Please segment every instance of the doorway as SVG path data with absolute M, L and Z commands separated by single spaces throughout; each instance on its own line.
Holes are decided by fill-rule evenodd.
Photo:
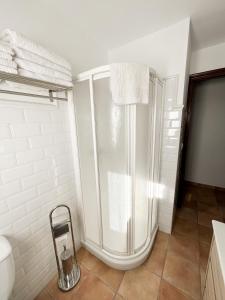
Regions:
M 177 215 L 192 213 L 198 225 L 204 226 L 212 228 L 212 219 L 225 222 L 225 126 L 225 68 L 209 71 L 190 75 L 187 104 L 183 115 L 181 144 L 180 149 L 180 164 L 178 169 L 177 192 Z
M 225 223 L 225 68 L 191 75 L 189 79 L 189 84 L 187 104 L 184 109 L 182 124 L 180 150 L 176 191 L 176 213 L 174 218 L 173 231 L 173 235 L 177 239 L 179 235 L 184 233 L 188 234 L 190 238 L 187 244 L 196 245 L 192 253 L 197 257 L 200 267 L 201 280 L 204 282 L 213 231 L 212 226 L 212 220 L 217 220 Z M 186 245 L 182 250 L 186 253 L 186 249 Z

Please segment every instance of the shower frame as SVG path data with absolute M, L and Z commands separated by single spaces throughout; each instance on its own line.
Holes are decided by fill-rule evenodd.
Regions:
M 110 77 L 110 69 L 109 65 L 105 65 L 77 75 L 75 86 L 76 90 L 76 83 L 87 81 L 89 82 L 91 117 L 93 145 L 97 200 L 98 222 L 99 240 L 99 244 L 87 238 L 85 232 L 85 222 L 84 205 L 82 199 L 81 200 L 83 232 L 81 241 L 84 246 L 92 253 L 107 264 L 118 269 L 130 269 L 138 266 L 145 260 L 151 250 L 154 239 L 158 229 L 158 224 L 152 229 L 152 218 L 153 210 L 151 206 L 153 203 L 154 193 L 157 193 L 158 186 L 153 188 L 153 179 L 156 174 L 159 184 L 161 154 L 156 156 L 156 152 L 161 153 L 161 147 L 162 139 L 161 134 L 162 130 L 160 130 L 158 149 L 155 148 L 156 134 L 156 119 L 157 107 L 156 103 L 157 95 L 157 84 L 162 88 L 161 107 L 160 126 L 162 129 L 163 115 L 164 81 L 157 77 L 155 73 L 150 73 L 150 83 L 152 84 L 153 88 L 154 107 L 149 118 L 149 126 L 152 126 L 153 138 L 148 140 L 148 161 L 149 170 L 148 178 L 151 183 L 150 191 L 151 195 L 148 200 L 148 214 L 147 237 L 143 244 L 136 249 L 134 249 L 135 217 L 134 209 L 135 201 L 134 181 L 135 181 L 135 139 L 136 139 L 135 132 L 132 127 L 136 126 L 136 105 L 127 105 L 125 109 L 128 116 L 128 145 L 133 145 L 128 148 L 128 167 L 127 174 L 131 176 L 132 180 L 131 207 L 131 220 L 127 226 L 127 252 L 123 253 L 108 249 L 103 244 L 103 235 L 102 210 L 100 188 L 98 153 L 96 127 L 94 95 L 94 81 Z M 79 137 L 77 132 L 79 169 L 80 168 L 79 143 Z M 76 126 L 77 128 L 76 106 L 75 104 L 75 118 Z M 80 175 L 80 182 L 82 180 Z M 82 196 L 82 189 L 81 191 L 81 198 Z M 81 187 L 83 186 L 81 182 Z

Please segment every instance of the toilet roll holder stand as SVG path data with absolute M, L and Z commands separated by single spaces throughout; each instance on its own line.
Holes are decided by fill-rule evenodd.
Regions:
M 67 205 L 62 204 L 55 207 L 49 214 L 50 223 L 53 241 L 55 255 L 56 259 L 58 274 L 58 285 L 59 289 L 65 292 L 70 290 L 75 287 L 78 282 L 80 278 L 80 269 L 78 265 L 76 257 L 74 236 L 73 231 L 71 214 L 70 209 Z M 60 209 L 60 212 L 65 210 L 65 213 L 56 215 Z M 60 221 L 57 220 L 60 218 Z M 70 244 L 70 246 L 67 245 Z

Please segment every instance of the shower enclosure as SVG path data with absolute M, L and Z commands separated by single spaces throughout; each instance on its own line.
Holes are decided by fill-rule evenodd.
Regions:
M 113 103 L 109 86 L 110 72 L 109 66 L 104 66 L 99 68 L 85 72 L 79 75 L 75 85 L 75 109 L 82 196 L 82 203 L 83 233 L 82 242 L 88 250 L 109 265 L 119 269 L 130 269 L 142 263 L 149 253 L 158 227 L 157 222 L 157 201 L 159 189 L 160 152 L 161 144 L 163 97 L 163 82 L 154 75 L 150 73 L 150 104 L 124 105 L 117 105 Z

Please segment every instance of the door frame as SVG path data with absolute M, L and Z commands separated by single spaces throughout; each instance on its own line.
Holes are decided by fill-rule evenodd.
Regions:
M 182 207 L 184 184 L 184 176 L 186 165 L 186 157 L 188 145 L 188 141 L 190 129 L 190 124 L 193 100 L 194 92 L 197 85 L 201 82 L 221 77 L 225 77 L 225 68 L 220 68 L 212 70 L 196 73 L 190 75 L 189 78 L 187 101 L 183 111 L 181 131 L 182 129 L 183 133 L 181 135 L 179 157 L 180 162 L 180 166 L 178 172 L 176 187 L 177 193 L 177 207 Z

